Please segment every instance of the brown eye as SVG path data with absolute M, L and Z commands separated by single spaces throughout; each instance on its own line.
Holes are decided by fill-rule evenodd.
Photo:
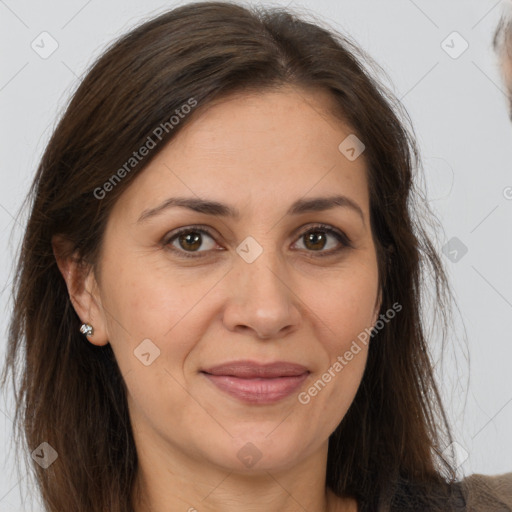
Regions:
M 352 247 L 351 242 L 345 234 L 326 225 L 318 225 L 311 228 L 300 236 L 299 240 L 304 240 L 304 245 L 308 253 L 309 252 L 318 252 L 317 256 L 326 256 L 335 254 L 348 247 Z M 333 238 L 335 242 L 329 242 L 329 238 Z
M 314 250 L 320 250 L 324 248 L 326 244 L 326 234 L 320 231 L 316 231 L 314 232 L 310 232 L 304 235 L 305 244 L 307 248 Z
M 188 250 L 189 249 L 195 251 L 200 247 L 202 240 L 201 235 L 197 232 L 190 232 L 188 233 L 179 235 L 177 240 L 181 248 Z
M 214 237 L 206 228 L 200 227 L 190 226 L 181 229 L 169 236 L 163 244 L 181 257 L 195 258 L 205 256 L 214 249 L 215 243 Z M 303 242 L 304 247 L 302 250 L 320 257 L 333 255 L 338 253 L 347 248 L 352 247 L 351 242 L 347 236 L 342 232 L 327 225 L 319 224 L 302 233 L 298 240 Z
M 175 233 L 164 242 L 164 246 L 168 246 L 172 251 L 179 253 L 180 256 L 189 257 L 200 257 L 202 253 L 209 252 L 215 245 L 212 235 L 205 229 L 192 227 L 188 227 L 182 229 Z M 205 250 L 199 250 L 200 248 L 206 246 Z M 206 239 L 212 241 L 208 244 Z

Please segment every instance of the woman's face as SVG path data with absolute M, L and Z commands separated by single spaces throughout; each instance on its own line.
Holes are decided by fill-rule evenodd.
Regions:
M 364 155 L 354 159 L 349 140 L 339 146 L 352 131 L 328 114 L 329 98 L 324 91 L 312 94 L 284 88 L 279 92 L 235 96 L 210 106 L 191 122 L 140 174 L 118 200 L 107 224 L 100 262 L 101 275 L 95 293 L 102 313 L 91 318 L 96 330 L 92 343 L 110 342 L 127 385 L 131 420 L 138 449 L 175 456 L 175 460 L 196 460 L 237 471 L 287 469 L 322 448 L 351 405 L 361 380 L 368 353 L 365 345 L 348 361 L 345 355 L 360 334 L 374 325 L 379 310 L 377 259 L 370 227 L 368 188 Z M 278 362 L 300 364 L 308 371 L 301 376 L 287 377 L 255 379 L 248 366 L 223 371 L 239 377 L 208 377 L 204 371 L 218 365 L 239 361 L 263 364 Z M 220 203 L 223 207 L 200 209 L 171 205 L 170 198 Z M 337 205 L 322 205 L 321 199 L 342 196 Z M 332 370 L 339 357 L 345 361 L 340 371 Z M 224 214 L 227 209 L 238 212 L 238 217 Z

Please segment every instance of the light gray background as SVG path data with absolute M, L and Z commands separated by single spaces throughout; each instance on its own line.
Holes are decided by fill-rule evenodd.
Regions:
M 378 0 L 299 0 L 272 4 L 307 9 L 354 39 L 387 71 L 394 93 L 401 98 L 413 122 L 423 156 L 429 200 L 444 228 L 437 249 L 456 236 L 469 250 L 456 264 L 443 254 L 461 313 L 448 341 L 448 351 L 443 365 L 435 366 L 459 446 L 461 476 L 475 472 L 491 474 L 512 471 L 512 387 L 511 383 L 512 341 L 510 321 L 512 317 L 512 187 L 512 140 L 512 123 L 508 120 L 505 90 L 491 46 L 492 34 L 506 0 L 396 0 L 383 2 Z M 0 0 L 0 32 L 1 50 L 0 77 L 1 139 L 0 234 L 3 249 L 0 255 L 2 354 L 5 348 L 5 332 L 10 309 L 9 296 L 13 259 L 24 218 L 14 219 L 56 121 L 82 74 L 110 41 L 144 19 L 184 2 L 106 0 L 70 0 L 34 1 Z M 12 402 L 0 403 L 0 455 L 4 462 L 0 484 L 0 512 L 29 510 L 29 501 L 22 506 L 21 496 L 26 496 L 26 474 L 20 481 L 13 464 L 14 450 L 11 432 Z M 467 50 L 455 60 L 446 53 L 440 44 L 455 30 L 470 44 Z M 58 42 L 58 48 L 48 59 L 42 59 L 30 45 L 45 30 Z M 452 37 L 447 44 L 459 49 L 461 43 Z M 437 353 L 437 341 L 433 339 L 433 353 Z M 467 333 L 467 347 L 464 338 L 463 324 Z

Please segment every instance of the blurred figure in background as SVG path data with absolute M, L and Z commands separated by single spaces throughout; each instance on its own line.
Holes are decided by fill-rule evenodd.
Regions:
M 509 102 L 509 116 L 512 121 L 512 1 L 508 1 L 506 4 L 505 11 L 501 18 L 495 33 L 493 41 L 494 48 L 500 60 L 500 64 L 504 80 L 506 85 Z

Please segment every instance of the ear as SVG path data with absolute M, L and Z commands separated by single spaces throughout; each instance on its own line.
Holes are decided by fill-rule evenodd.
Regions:
M 86 337 L 90 343 L 99 346 L 107 345 L 108 341 L 105 318 L 99 295 L 99 288 L 92 267 L 84 262 L 80 263 L 77 252 L 72 252 L 72 246 L 70 241 L 61 235 L 53 235 L 52 240 L 53 252 L 59 269 L 66 283 L 71 302 L 82 323 L 90 323 L 93 327 L 93 333 Z M 76 325 L 78 331 L 80 326 Z

